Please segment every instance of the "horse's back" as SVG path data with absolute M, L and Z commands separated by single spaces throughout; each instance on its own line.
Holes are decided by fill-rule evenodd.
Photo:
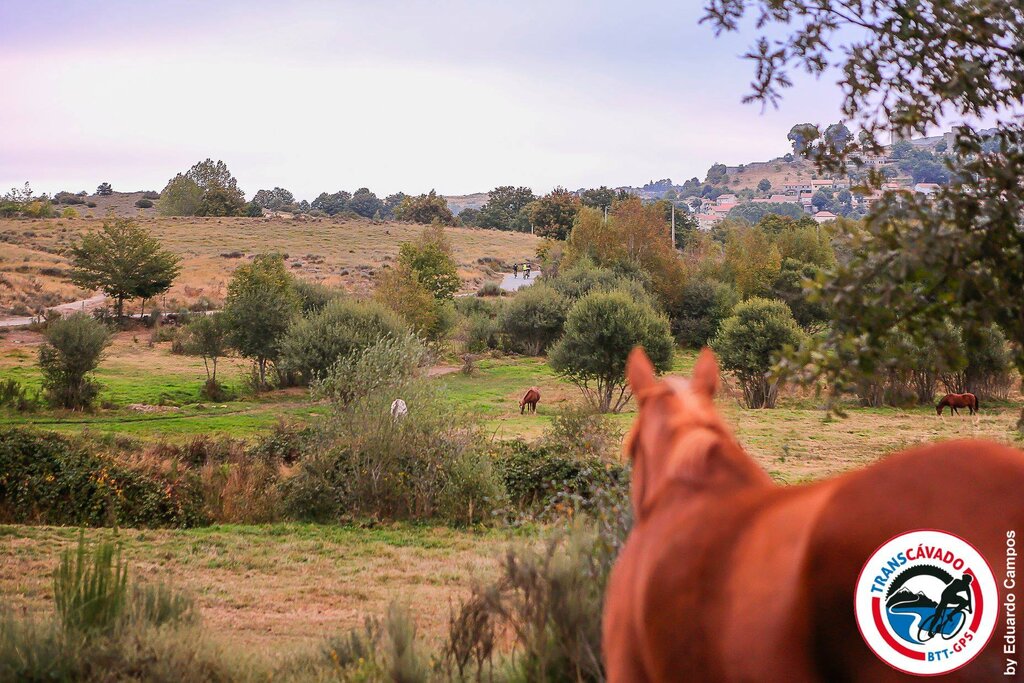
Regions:
M 610 680 L 793 681 L 882 681 L 914 679 L 887 666 L 868 649 L 857 629 L 853 611 L 855 585 L 863 565 L 877 548 L 895 535 L 915 529 L 939 529 L 963 537 L 994 563 L 1005 554 L 1005 530 L 1024 528 L 1024 453 L 986 441 L 958 441 L 919 448 L 891 457 L 871 467 L 837 478 L 801 487 L 769 488 L 723 496 L 678 515 L 672 504 L 643 522 L 643 534 L 631 534 L 609 586 L 606 638 L 622 644 L 609 666 Z M 975 661 L 949 676 L 950 680 L 993 680 L 999 658 L 992 646 Z
M 815 602 L 812 606 L 816 659 L 829 680 L 910 680 L 915 677 L 899 675 L 871 654 L 859 634 L 852 609 L 854 588 L 865 562 L 877 548 L 893 537 L 912 530 L 933 529 L 955 534 L 973 545 L 995 567 L 1006 554 L 1006 531 L 1024 527 L 1024 453 L 992 442 L 963 440 L 925 446 L 897 454 L 871 467 L 834 480 L 834 490 L 818 516 L 809 544 L 805 574 Z M 970 681 L 994 680 L 1003 669 L 999 648 L 989 647 L 972 663 L 946 677 L 951 680 Z

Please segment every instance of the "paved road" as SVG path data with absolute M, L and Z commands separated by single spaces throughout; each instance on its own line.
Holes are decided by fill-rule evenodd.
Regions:
M 58 305 L 50 308 L 49 310 L 57 311 L 64 315 L 80 311 L 89 311 L 105 302 L 105 296 L 101 293 L 90 298 Z M 4 328 L 28 326 L 35 319 L 32 317 L 9 317 L 7 318 L 0 318 L 0 328 Z
M 542 274 L 537 270 L 532 270 L 528 279 L 522 274 L 515 278 L 512 273 L 505 274 L 500 284 L 501 288 L 506 291 L 516 291 L 523 287 L 534 283 L 537 278 Z

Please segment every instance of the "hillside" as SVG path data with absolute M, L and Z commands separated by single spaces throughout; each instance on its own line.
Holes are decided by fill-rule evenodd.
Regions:
M 467 208 L 480 209 L 488 200 L 489 196 L 489 192 L 479 192 L 474 194 L 445 196 L 445 198 L 452 213 L 457 216 L 463 210 Z
M 416 224 L 349 218 L 229 218 L 155 217 L 142 214 L 139 222 L 183 259 L 183 272 L 169 293 L 156 303 L 166 310 L 206 302 L 216 307 L 222 302 L 233 268 L 260 251 L 271 249 L 287 254 L 287 266 L 300 277 L 363 294 L 370 289 L 375 271 L 396 258 L 401 243 L 415 239 L 423 227 Z M 41 306 L 50 306 L 88 296 L 67 282 L 68 261 L 62 254 L 81 233 L 101 227 L 102 218 L 0 219 L 0 313 L 26 316 Z M 505 263 L 533 256 L 539 239 L 527 234 L 468 228 L 450 228 L 448 233 L 452 241 L 465 292 L 473 291 L 504 268 Z

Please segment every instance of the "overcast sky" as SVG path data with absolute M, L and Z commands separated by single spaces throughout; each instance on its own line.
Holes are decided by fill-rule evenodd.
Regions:
M 715 37 L 708 26 L 699 24 L 700 0 L 666 2 L 374 0 L 211 1 L 52 1 L 0 2 L 0 189 L 30 181 L 36 191 L 93 190 L 103 180 L 118 190 L 161 189 L 170 177 L 206 157 L 225 160 L 250 198 L 257 189 L 279 185 L 308 200 L 320 192 L 368 186 L 382 196 L 395 191 L 458 194 L 487 190 L 499 184 L 529 185 L 541 193 L 555 186 L 633 185 L 668 176 L 677 182 L 703 174 L 714 161 L 732 164 L 769 159 L 787 152 L 786 133 L 795 122 L 828 123 L 839 119 L 840 92 L 833 79 L 799 79 L 778 111 L 742 104 L 753 70 L 741 57 L 754 35 Z

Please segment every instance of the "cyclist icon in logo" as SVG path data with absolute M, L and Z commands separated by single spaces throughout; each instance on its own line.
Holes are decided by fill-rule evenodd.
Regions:
M 968 614 L 973 612 L 972 576 L 966 573 L 956 578 L 945 570 L 931 565 L 916 565 L 897 576 L 890 587 L 886 602 L 887 619 L 895 634 L 909 643 L 917 645 L 925 643 L 938 636 L 943 640 L 952 640 L 957 637 L 969 621 Z
M 958 634 L 967 620 L 966 613 L 973 611 L 971 590 L 970 585 L 974 577 L 968 574 L 963 574 L 961 578 L 951 580 L 943 590 L 938 604 L 933 614 L 921 622 L 918 632 L 918 639 L 922 642 L 929 640 L 940 633 L 943 639 L 950 640 Z M 952 632 L 947 634 L 947 628 L 953 626 Z M 962 593 L 967 597 L 960 597 Z

